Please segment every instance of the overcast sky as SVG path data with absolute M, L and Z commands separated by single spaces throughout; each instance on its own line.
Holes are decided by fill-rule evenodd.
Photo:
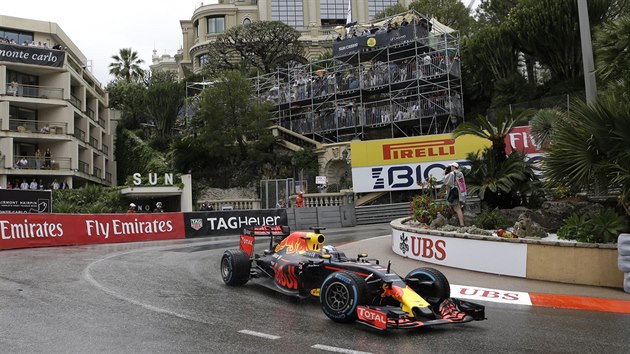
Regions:
M 182 36 L 179 20 L 190 20 L 194 11 L 202 2 L 198 0 L 109 0 L 105 1 L 47 0 L 15 0 L 3 3 L 0 14 L 11 16 L 57 23 L 61 28 L 91 62 L 92 71 L 103 86 L 113 79 L 108 73 L 108 66 L 112 61 L 111 56 L 117 54 L 119 49 L 131 47 L 145 61 L 144 66 L 146 70 L 151 63 L 153 50 L 156 49 L 158 55 L 167 54 L 174 55 L 182 46 Z M 217 3 L 217 0 L 203 0 L 205 4 Z M 466 5 L 471 0 L 462 0 Z
M 92 63 L 92 72 L 104 87 L 112 78 L 108 72 L 108 66 L 112 61 L 111 56 L 118 53 L 120 48 L 132 47 L 145 62 L 144 66 L 147 70 L 151 63 L 152 51 L 156 48 L 158 55 L 166 53 L 173 55 L 182 47 L 182 36 L 179 20 L 190 20 L 195 9 L 202 3 L 198 0 L 110 0 L 106 1 L 46 0 L 15 0 L 4 4 L 0 10 L 0 14 L 4 15 L 57 23 L 68 36 Z M 217 1 L 205 0 L 206 5 Z

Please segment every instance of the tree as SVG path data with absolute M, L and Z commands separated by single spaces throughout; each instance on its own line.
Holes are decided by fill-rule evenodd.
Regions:
M 456 30 L 459 30 L 462 35 L 466 36 L 472 33 L 475 25 L 475 20 L 471 17 L 470 10 L 459 0 L 426 0 L 422 1 L 416 0 L 409 5 L 409 9 L 413 9 L 419 13 L 431 18 L 435 18 L 440 22 Z
M 477 22 L 479 25 L 497 27 L 505 21 L 507 20 L 511 9 L 515 6 L 519 0 L 482 0 L 476 10 Z
M 630 103 L 612 94 L 599 96 L 597 102 L 590 106 L 582 100 L 575 100 L 572 106 L 574 107 L 555 129 L 552 142 L 546 151 L 543 161 L 543 171 L 546 177 L 553 181 L 577 190 L 585 190 L 594 192 L 614 186 L 621 188 L 620 202 L 630 216 L 630 146 Z
M 594 43 L 598 77 L 604 85 L 609 87 L 615 92 L 624 100 L 630 100 L 630 15 L 626 15 L 607 23 L 595 32 Z
M 526 110 L 518 114 L 510 114 L 504 111 L 499 112 L 493 122 L 487 117 L 480 115 L 476 116 L 476 124 L 471 122 L 466 122 L 462 123 L 454 129 L 453 134 L 454 138 L 465 135 L 471 135 L 487 139 L 491 141 L 493 150 L 497 165 L 500 164 L 507 159 L 505 139 L 513 128 L 525 122 L 526 118 L 532 115 L 534 111 Z
M 113 75 L 117 81 L 123 81 L 128 83 L 140 81 L 144 76 L 144 70 L 139 66 L 144 63 L 144 60 L 138 58 L 138 53 L 130 48 L 123 48 L 119 50 L 119 54 L 110 57 L 116 61 L 109 64 L 109 73 Z
M 263 171 L 269 170 L 265 165 L 274 163 L 276 158 L 273 148 L 275 140 L 269 129 L 271 122 L 268 107 L 259 104 L 252 100 L 253 91 L 250 83 L 239 71 L 229 71 L 221 74 L 215 81 L 213 85 L 202 92 L 199 109 L 181 138 L 174 142 L 174 160 L 178 169 L 183 171 L 192 170 L 196 175 L 209 181 L 210 184 L 220 187 L 245 186 L 250 185 L 262 177 Z
M 151 76 L 150 83 L 148 87 L 146 98 L 147 110 L 155 125 L 155 130 L 156 134 L 154 139 L 155 145 L 158 149 L 164 151 L 168 148 L 175 124 L 176 120 L 184 102 L 185 90 L 183 84 L 176 81 L 173 73 L 168 72 L 166 73 L 156 73 Z
M 295 29 L 279 21 L 257 21 L 245 26 L 241 25 L 230 28 L 224 33 L 219 35 L 216 40 L 209 48 L 208 54 L 209 60 L 204 69 L 212 74 L 216 74 L 223 70 L 239 70 L 245 73 L 256 69 L 260 73 L 268 73 L 281 66 L 285 66 L 292 61 L 306 64 L 303 45 L 299 40 L 301 33 Z
M 147 89 L 145 85 L 141 83 L 129 83 L 125 81 L 117 81 L 109 84 L 107 88 L 109 96 L 109 107 L 121 111 L 121 121 L 120 125 L 126 129 L 133 130 L 141 129 L 141 123 L 146 123 L 147 117 L 147 107 L 146 103 L 147 97 Z
M 376 14 L 375 15 L 373 19 L 374 20 L 382 19 L 385 18 L 389 17 L 402 13 L 406 12 L 409 10 L 405 6 L 399 3 L 396 4 L 388 7 L 387 7 L 380 12 Z

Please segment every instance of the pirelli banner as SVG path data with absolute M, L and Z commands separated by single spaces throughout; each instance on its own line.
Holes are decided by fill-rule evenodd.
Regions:
M 467 135 L 454 139 L 451 134 L 436 135 L 380 140 L 355 142 L 351 143 L 353 189 L 357 193 L 384 191 L 395 191 L 419 189 L 421 181 L 434 177 L 441 183 L 445 166 L 453 162 L 458 162 L 460 166 L 468 166 L 466 158 L 468 153 L 480 151 L 491 145 L 489 140 Z M 529 134 L 529 127 L 516 127 L 506 139 L 508 153 L 513 149 L 525 152 L 531 158 L 538 157 L 542 154 Z
M 7 249 L 52 246 L 78 245 L 102 243 L 113 243 L 176 239 L 185 238 L 182 213 L 137 213 L 135 214 L 0 214 L 0 249 Z
M 242 229 L 248 226 L 258 226 L 267 225 L 271 226 L 282 225 L 288 225 L 287 209 L 264 209 L 262 210 L 243 210 L 221 211 L 197 212 L 184 213 L 185 227 L 186 238 L 210 236 L 237 235 L 241 234 Z

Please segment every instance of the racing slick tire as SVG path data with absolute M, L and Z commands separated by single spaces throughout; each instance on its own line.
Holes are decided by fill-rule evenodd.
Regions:
M 431 304 L 434 311 L 438 310 L 441 303 L 450 297 L 450 285 L 446 277 L 441 272 L 436 269 L 428 267 L 422 267 L 410 271 L 404 280 L 407 285 L 430 304 Z M 416 280 L 420 282 L 412 281 Z
M 356 320 L 357 316 L 357 306 L 364 304 L 367 290 L 367 282 L 360 276 L 354 273 L 342 271 L 338 271 L 331 274 L 323 281 L 320 291 L 320 304 L 323 311 L 330 319 L 336 322 L 348 323 Z
M 225 251 L 221 259 L 221 275 L 225 284 L 232 286 L 238 286 L 246 284 L 249 279 L 250 269 L 251 266 L 248 254 L 244 251 L 239 249 L 231 249 Z

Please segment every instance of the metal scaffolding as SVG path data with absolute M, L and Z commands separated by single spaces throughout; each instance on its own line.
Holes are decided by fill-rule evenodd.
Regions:
M 296 65 L 280 68 L 272 73 L 258 76 L 254 80 L 256 96 L 259 102 L 271 102 L 274 123 L 315 140 L 327 143 L 347 141 L 356 138 L 365 140 L 423 135 L 450 132 L 464 117 L 461 79 L 459 35 L 447 27 L 414 13 L 406 13 L 378 21 L 378 26 L 365 25 L 343 30 L 350 34 L 339 37 L 333 45 L 333 58 L 302 65 Z M 406 21 L 404 15 L 412 21 L 401 25 L 401 20 Z

